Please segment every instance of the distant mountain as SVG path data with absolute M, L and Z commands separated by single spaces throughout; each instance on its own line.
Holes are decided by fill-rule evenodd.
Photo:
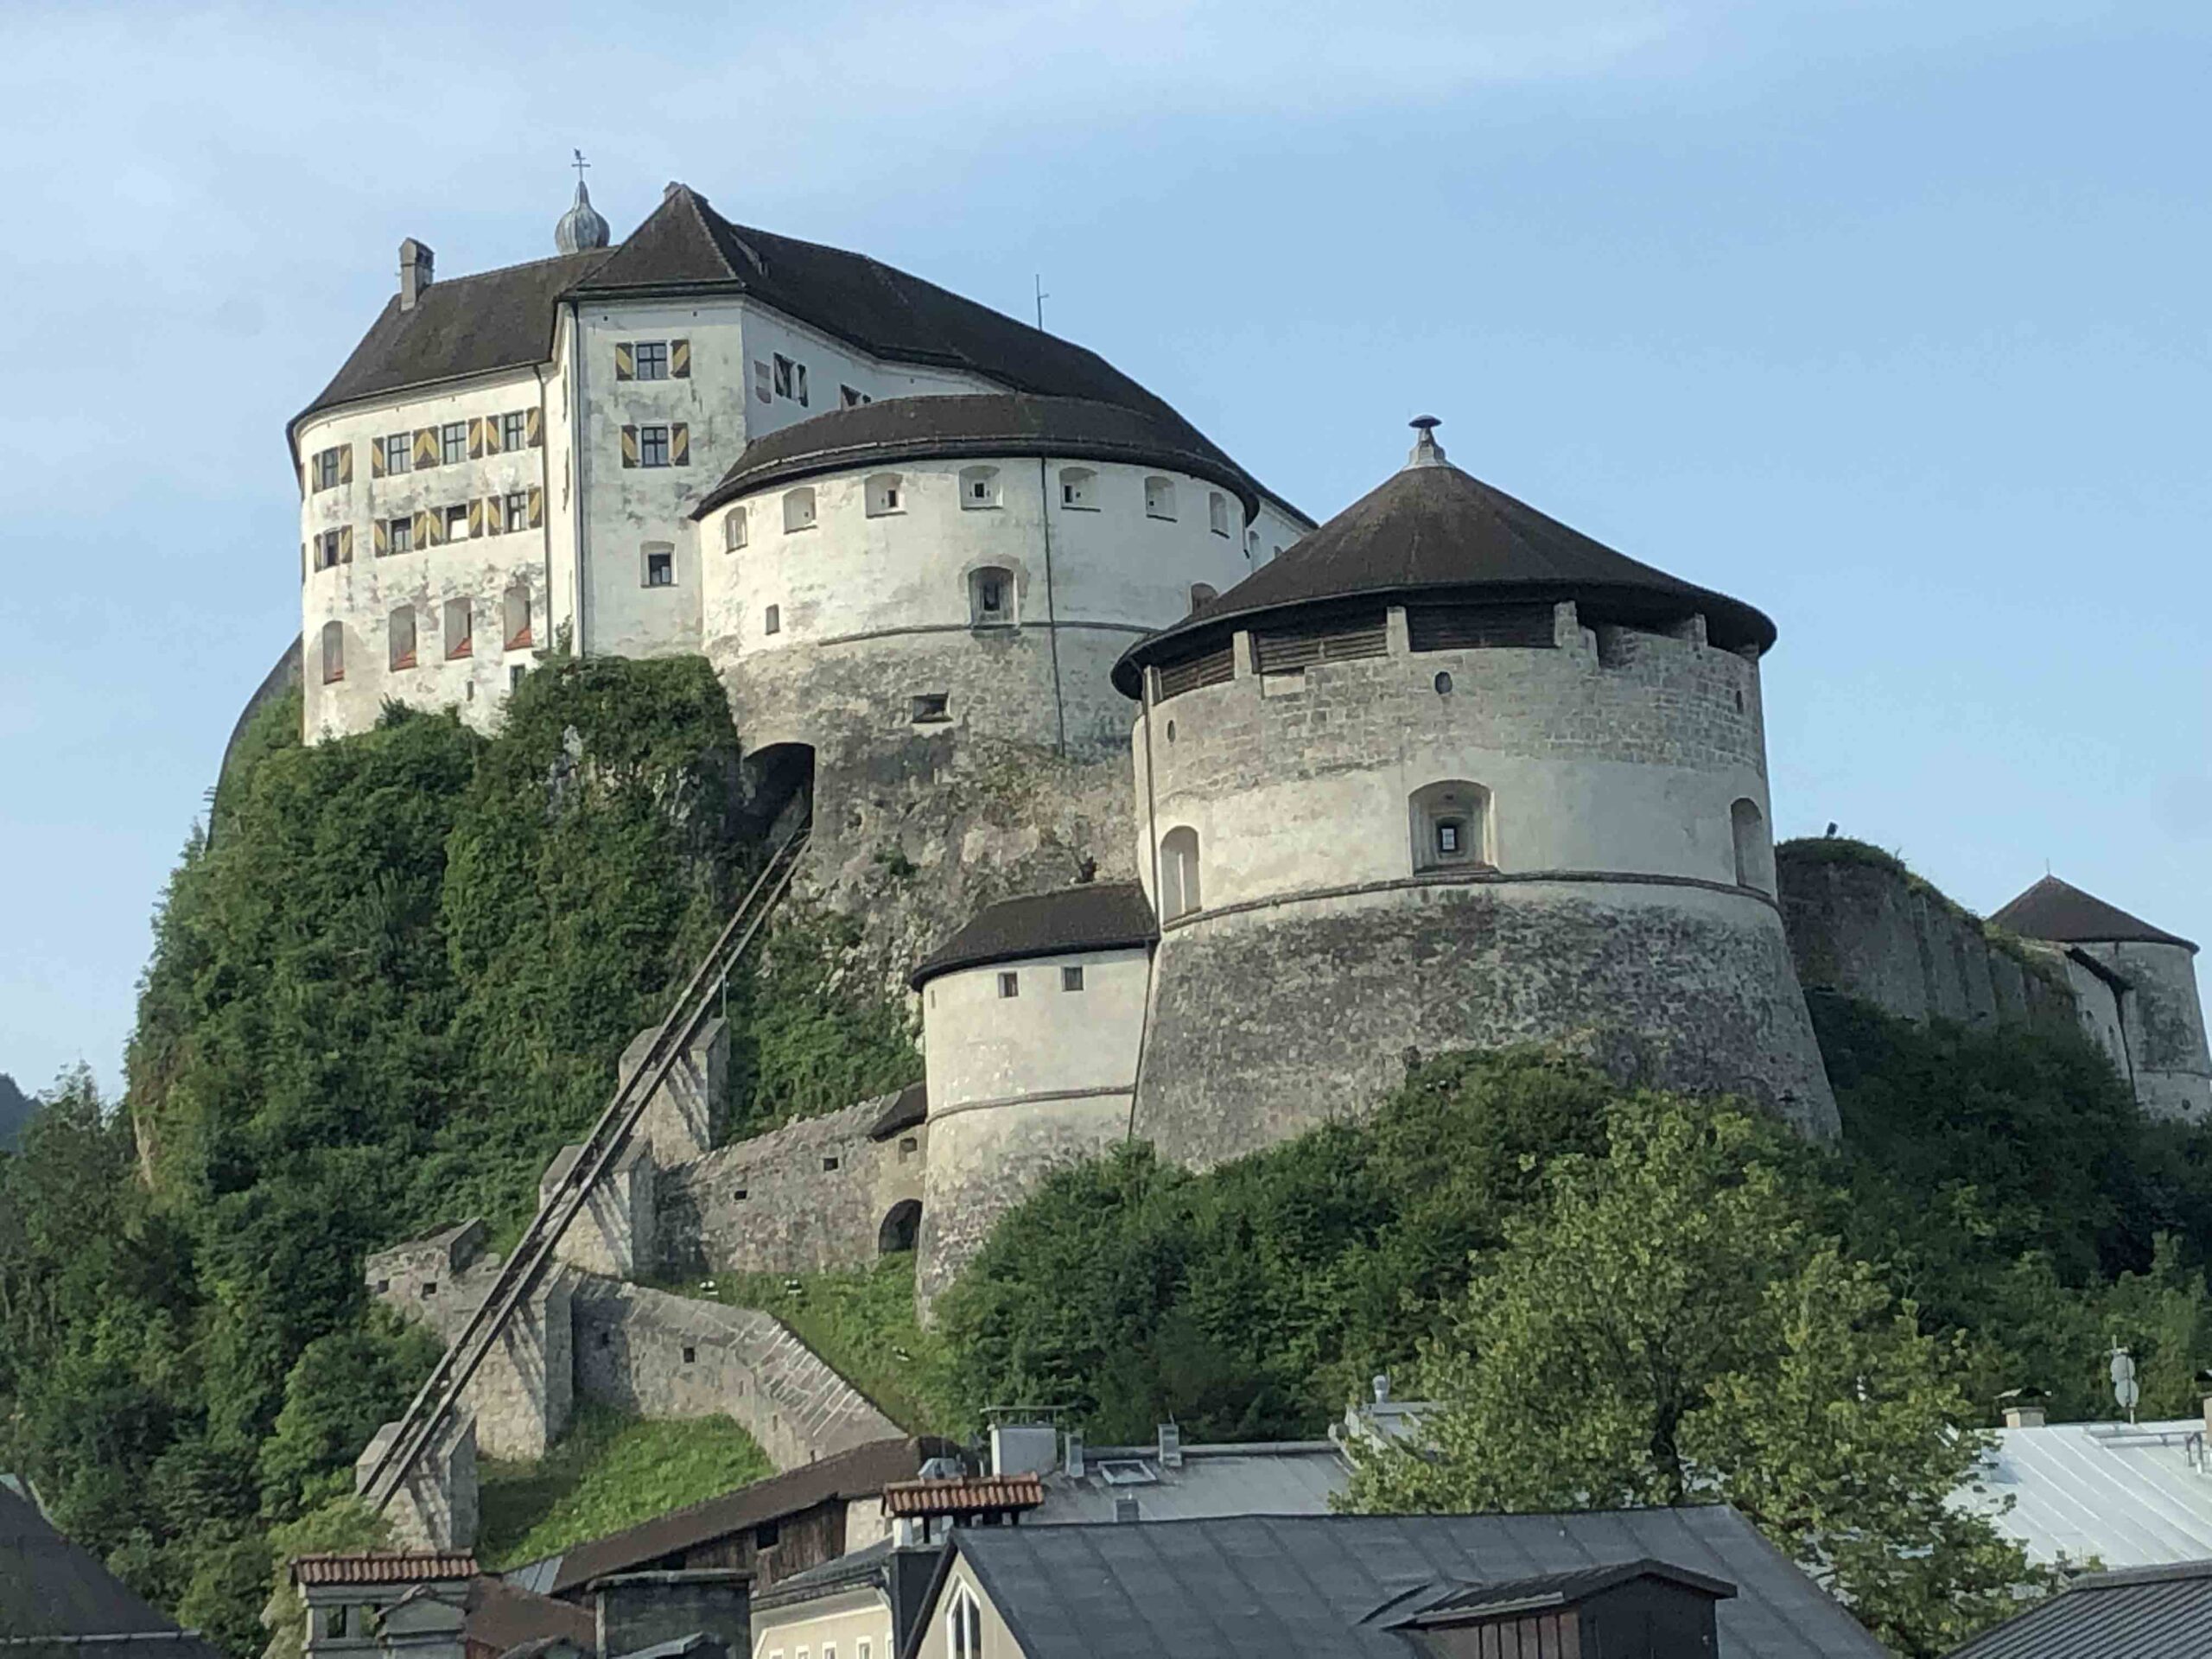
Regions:
M 17 1145 L 21 1132 L 36 1106 L 35 1101 L 25 1095 L 10 1074 L 0 1073 L 0 1149 L 12 1149 Z

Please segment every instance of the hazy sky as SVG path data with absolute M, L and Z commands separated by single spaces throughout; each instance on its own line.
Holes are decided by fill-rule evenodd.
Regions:
M 1765 671 L 1777 833 L 1842 823 L 1986 912 L 2050 868 L 2151 921 L 2212 944 L 2207 295 L 2212 6 L 2113 0 L 1515 0 L 1515 3 L 782 3 L 726 8 L 41 6 L 0 0 L 0 1066 L 36 1088 L 80 1057 L 115 1086 L 155 906 L 243 700 L 298 629 L 297 505 L 282 428 L 331 375 L 394 285 L 397 241 L 420 236 L 448 275 L 546 255 L 582 147 L 595 200 L 621 236 L 681 177 L 737 221 L 864 251 L 1021 315 L 1041 270 L 1050 327 L 1101 351 L 1177 405 L 1282 495 L 1326 517 L 1401 462 L 1409 415 L 1433 410 L 1454 461 L 1626 552 L 1761 605 L 1781 627 Z

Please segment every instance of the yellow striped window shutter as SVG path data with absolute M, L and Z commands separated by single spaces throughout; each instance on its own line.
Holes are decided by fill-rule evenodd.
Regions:
M 469 536 L 473 538 L 483 536 L 486 531 L 485 504 L 481 499 L 472 498 L 468 504 L 467 521 Z
M 371 474 L 372 478 L 382 478 L 387 474 L 385 447 L 381 438 L 372 441 L 369 447 L 371 460 Z
M 351 525 L 340 526 L 338 532 L 339 541 L 339 563 L 351 563 L 353 554 L 353 531 Z
M 353 478 L 353 444 L 350 441 L 340 448 L 338 479 L 340 485 L 350 484 Z
M 535 448 L 543 446 L 543 412 L 541 407 L 532 406 L 526 412 L 526 446 Z
M 682 378 L 690 377 L 691 355 L 689 339 L 677 339 L 671 341 L 669 357 L 671 378 Z
M 618 342 L 615 346 L 615 374 L 618 381 L 628 381 L 634 378 L 634 356 L 632 345 L 628 342 Z
M 418 511 L 412 515 L 411 528 L 411 544 L 416 549 L 423 549 L 435 544 L 435 536 L 439 516 L 425 511 Z
M 639 429 L 634 425 L 624 425 L 621 429 L 621 465 L 627 469 L 639 465 Z
M 483 421 L 485 445 L 486 455 L 495 455 L 502 452 L 502 443 L 499 416 L 488 416 Z
M 373 553 L 379 557 L 386 556 L 390 552 L 388 521 L 379 517 L 372 524 Z
M 440 449 L 438 431 L 434 426 L 415 430 L 412 448 L 412 467 L 417 470 L 434 468 L 440 464 Z
M 543 492 L 540 486 L 531 486 L 528 493 L 528 512 L 529 527 L 533 528 L 542 527 L 543 520 Z
M 471 459 L 480 459 L 486 454 L 486 429 L 488 423 L 482 417 L 471 417 L 467 423 L 467 454 Z
M 677 467 L 689 466 L 689 437 L 688 423 L 673 423 L 671 428 L 671 465 Z
M 503 519 L 504 503 L 501 497 L 496 495 L 485 499 L 482 504 L 483 518 L 486 534 L 500 535 L 505 528 Z

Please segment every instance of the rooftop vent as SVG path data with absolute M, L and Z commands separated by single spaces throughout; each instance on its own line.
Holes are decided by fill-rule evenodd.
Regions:
M 2005 1391 L 1997 1397 L 2005 1428 L 2012 1429 L 2044 1427 L 2046 1421 L 2047 1394 L 2040 1389 L 2030 1386 Z
M 401 242 L 399 251 L 399 302 L 402 311 L 410 311 L 416 308 L 423 290 L 432 283 L 434 272 L 434 251 L 411 237 Z
M 1157 1429 L 1158 1453 L 1160 1464 L 1165 1468 L 1180 1468 L 1183 1458 L 1179 1426 L 1171 1421 L 1160 1424 Z
M 1140 1459 L 1108 1459 L 1097 1465 L 1101 1478 L 1109 1486 L 1126 1486 L 1156 1484 L 1159 1477 L 1152 1466 Z
M 1134 1523 L 1141 1519 L 1139 1499 L 1134 1495 L 1123 1494 L 1116 1497 L 1115 1505 L 1115 1521 L 1118 1523 Z

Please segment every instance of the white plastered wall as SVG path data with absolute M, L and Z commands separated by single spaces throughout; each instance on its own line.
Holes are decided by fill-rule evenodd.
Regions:
M 957 970 L 931 979 L 923 992 L 924 1044 L 931 1119 L 982 1103 L 1009 1103 L 1046 1094 L 1127 1092 L 1134 1081 L 1142 1030 L 1150 953 L 1141 946 L 1118 950 L 1046 957 Z M 1063 969 L 1082 969 L 1082 989 L 1062 989 Z M 1000 975 L 1015 975 L 1020 994 L 1009 999 L 1000 993 Z

